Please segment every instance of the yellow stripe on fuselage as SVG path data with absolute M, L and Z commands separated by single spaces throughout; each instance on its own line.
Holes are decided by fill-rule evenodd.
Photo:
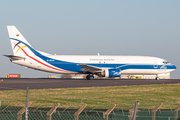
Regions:
M 20 47 L 16 52 L 16 53 L 21 49 L 26 47 L 28 46 L 22 46 L 24 47 Z

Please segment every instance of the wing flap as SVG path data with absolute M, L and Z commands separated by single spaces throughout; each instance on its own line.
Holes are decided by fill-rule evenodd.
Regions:
M 103 70 L 100 68 L 88 65 L 82 64 L 78 64 L 82 67 L 82 71 L 85 73 L 86 72 L 94 73 L 98 72 L 102 72 Z

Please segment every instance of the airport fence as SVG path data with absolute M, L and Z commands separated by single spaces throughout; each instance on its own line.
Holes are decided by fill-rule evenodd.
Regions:
M 0 120 L 47 120 L 102 120 L 134 120 L 134 118 L 137 120 L 180 120 L 179 116 L 180 114 L 180 106 L 171 104 L 165 105 L 163 103 L 153 104 L 149 103 L 145 104 L 141 104 L 141 100 L 140 102 L 136 101 L 133 103 L 126 104 L 113 101 L 109 101 L 97 100 L 93 103 L 98 103 L 96 104 L 88 104 L 85 98 L 81 98 L 80 101 L 59 100 L 55 98 L 53 99 L 48 99 L 48 97 L 46 97 L 51 95 L 46 94 L 46 96 L 34 96 L 31 92 L 28 97 L 28 92 L 24 91 L 23 93 L 14 94 L 9 91 L 9 93 L 0 92 Z M 105 105 L 99 105 L 97 104 L 104 101 Z M 90 101 L 94 101 L 96 100 L 91 99 L 90 100 Z M 3 98 L 8 97 L 8 100 Z
M 73 120 L 73 119 L 76 120 L 132 120 L 133 118 L 132 110 L 130 109 L 113 109 L 111 113 L 108 115 L 108 119 L 105 118 L 107 118 L 105 115 L 105 114 L 107 110 L 103 109 L 83 109 L 83 110 L 78 116 L 74 114 L 80 109 L 64 108 L 59 107 L 51 114 L 51 118 L 49 117 L 48 116 L 48 112 L 53 108 L 37 107 L 29 107 L 28 110 L 28 120 Z M 142 110 L 138 109 L 136 115 L 136 120 L 179 120 L 180 118 L 179 119 L 176 115 L 176 111 L 172 110 L 165 110 L 163 109 L 156 111 L 156 114 L 154 118 L 153 115 L 153 111 L 151 110 L 146 109 Z M 15 106 L 6 106 L 2 105 L 0 109 L 0 120 L 25 120 L 25 115 L 26 117 L 25 110 L 21 115 L 20 112 L 22 111 L 23 107 Z M 179 110 L 178 113 L 179 114 L 180 114 Z
M 30 104 L 28 108 L 28 120 L 46 120 L 44 119 L 51 120 L 101 120 L 131 120 L 133 119 L 134 109 L 134 105 L 130 108 L 129 109 L 115 108 L 115 103 L 112 107 L 105 109 L 97 109 L 96 107 L 92 108 L 86 108 L 87 104 L 81 104 L 83 105 L 79 108 L 72 108 L 66 107 L 68 108 L 63 108 L 59 106 L 59 103 L 57 103 L 52 107 L 41 107 L 42 104 L 37 105 L 37 103 L 33 103 L 29 102 Z M 180 111 L 179 110 L 180 106 L 178 106 L 174 109 L 160 109 L 161 106 L 157 105 L 154 109 L 137 109 L 135 118 L 137 119 L 135 120 L 179 120 Z M 6 105 L 6 101 L 1 101 L 0 114 L 0 120 L 26 120 L 26 111 L 25 106 L 13 106 L 10 104 Z M 33 107 L 33 106 L 37 106 L 37 107 Z M 106 112 L 108 111 L 109 113 Z

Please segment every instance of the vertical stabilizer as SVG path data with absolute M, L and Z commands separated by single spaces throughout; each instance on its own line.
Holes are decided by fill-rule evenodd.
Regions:
M 8 31 L 9 35 L 12 48 L 13 52 L 15 56 L 27 56 L 27 54 L 30 55 L 34 55 L 34 53 L 32 51 L 34 50 L 30 44 L 29 43 L 18 30 L 15 26 L 7 26 Z

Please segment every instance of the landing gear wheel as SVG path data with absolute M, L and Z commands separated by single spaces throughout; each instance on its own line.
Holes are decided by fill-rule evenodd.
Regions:
M 93 80 L 94 78 L 93 74 L 91 77 L 90 75 L 90 80 Z
M 87 74 L 86 79 L 89 80 L 89 75 L 88 76 Z
M 158 77 L 156 77 L 157 82 L 159 80 L 161 79 Z
M 93 80 L 94 78 L 94 76 L 92 75 L 87 75 L 86 78 L 88 80 Z

